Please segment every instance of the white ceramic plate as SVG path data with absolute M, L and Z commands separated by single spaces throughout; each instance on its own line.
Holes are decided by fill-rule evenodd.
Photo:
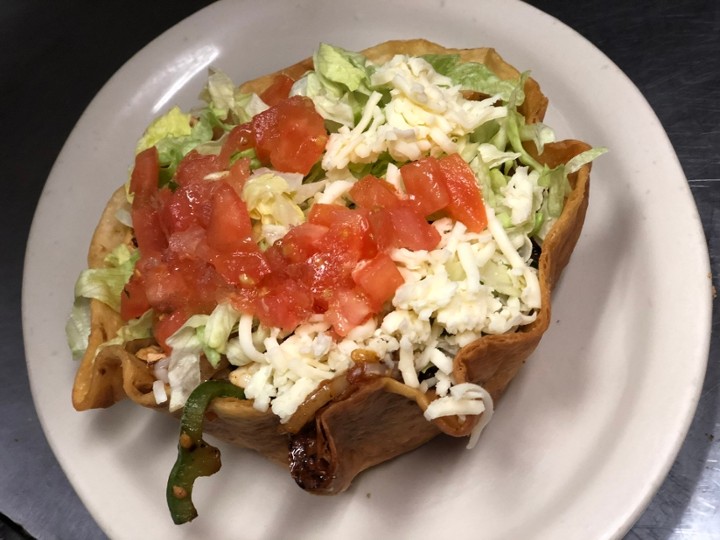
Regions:
M 708 258 L 702 230 L 687 183 L 663 129 L 639 92 L 605 56 L 562 23 L 524 4 L 504 0 L 439 2 L 390 0 L 273 2 L 252 0 L 217 3 L 189 18 L 147 46 L 110 80 L 84 113 L 57 160 L 39 204 L 28 247 L 23 299 L 27 359 L 35 402 L 48 439 L 67 474 L 100 526 L 113 538 L 385 538 L 481 537 L 485 539 L 530 538 L 609 538 L 623 535 L 645 506 L 671 466 L 693 414 L 707 363 L 711 299 Z M 510 389 L 476 450 L 466 452 L 461 441 L 440 439 L 415 452 L 363 474 L 346 494 L 322 499 L 300 491 L 285 471 L 247 452 L 222 446 L 224 466 L 220 474 L 198 481 L 194 496 L 201 517 L 187 526 L 173 527 L 163 500 L 166 476 L 175 459 L 176 422 L 125 403 L 109 409 L 78 414 L 69 405 L 74 367 L 65 345 L 64 324 L 71 304 L 74 280 L 84 264 L 86 248 L 102 208 L 115 187 L 125 180 L 136 138 L 154 116 L 176 103 L 186 108 L 195 104 L 209 64 L 219 66 L 239 82 L 288 65 L 311 53 L 320 40 L 356 50 L 391 38 L 424 37 L 451 46 L 493 46 L 519 69 L 530 69 L 552 102 L 547 120 L 561 136 L 578 138 L 612 149 L 594 166 L 590 212 L 580 242 L 555 297 L 553 324 L 539 348 Z

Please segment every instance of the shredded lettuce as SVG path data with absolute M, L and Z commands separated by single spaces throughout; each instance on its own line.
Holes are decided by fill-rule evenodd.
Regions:
M 66 323 L 65 329 L 67 342 L 74 359 L 80 359 L 88 348 L 89 336 L 91 329 L 91 316 L 90 312 L 89 299 L 80 297 L 75 300 L 69 317 Z
M 160 185 L 167 185 L 171 180 L 180 161 L 191 151 L 209 143 L 210 145 L 206 153 L 218 152 L 220 147 L 212 143 L 214 127 L 222 125 L 210 109 L 201 110 L 196 116 L 182 113 L 178 107 L 174 107 L 167 113 L 154 120 L 137 143 L 136 154 L 152 146 L 157 146 L 160 167 Z
M 255 230 L 256 240 L 269 245 L 282 236 L 293 226 L 305 222 L 305 215 L 293 198 L 293 191 L 286 178 L 270 171 L 254 175 L 244 184 L 243 195 L 250 216 L 255 223 Z
M 517 281 L 513 281 L 512 275 L 509 268 L 503 263 L 492 258 L 480 270 L 481 278 L 484 284 L 494 289 L 500 293 L 505 295 L 519 297 L 522 291 L 522 287 Z
M 136 148 L 136 154 L 137 154 L 155 145 L 160 141 L 166 138 L 180 138 L 189 136 L 192 132 L 191 121 L 191 115 L 182 112 L 179 107 L 175 106 L 165 114 L 155 119 L 148 127 L 143 135 L 137 143 Z
M 106 267 L 89 269 L 83 271 L 76 282 L 75 289 L 75 298 L 96 299 L 106 304 L 116 311 L 120 311 L 120 297 L 123 289 L 132 274 L 136 262 L 139 256 L 137 251 L 131 252 L 126 245 L 121 244 L 112 251 L 105 259 Z
M 561 165 L 553 169 L 545 168 L 538 182 L 539 185 L 548 188 L 547 207 L 547 212 L 549 216 L 555 218 L 559 217 L 564 206 L 565 197 L 571 192 L 571 188 L 564 166 Z
M 90 308 L 90 300 L 95 299 L 104 303 L 119 313 L 122 290 L 132 274 L 139 255 L 136 251 L 132 251 L 124 244 L 120 244 L 103 259 L 107 267 L 83 270 L 76 281 L 74 294 L 75 298 L 69 319 L 66 324 L 66 337 L 74 358 L 80 358 L 87 348 L 89 334 L 91 329 Z
M 187 154 L 193 150 L 198 149 L 203 145 L 212 141 L 213 135 L 213 126 L 217 124 L 217 120 L 209 111 L 205 110 L 197 119 L 189 134 L 184 136 L 177 136 L 169 135 L 160 140 L 156 144 L 161 168 L 160 177 L 160 184 L 165 185 L 170 182 L 180 162 Z M 219 146 L 210 144 L 211 151 L 219 151 Z
M 171 336 L 166 341 L 174 349 L 183 350 L 185 354 L 204 354 L 213 366 L 217 366 L 221 356 L 225 351 L 230 335 L 237 330 L 237 324 L 241 314 L 228 303 L 219 303 L 210 315 L 198 314 L 191 317 Z
M 554 132 L 550 127 L 540 122 L 528 125 L 524 124 L 520 126 L 519 133 L 521 140 L 526 141 L 532 141 L 540 155 L 544 150 L 544 145 L 555 141 L 556 140 Z
M 463 62 L 458 54 L 435 54 L 422 56 L 438 73 L 447 77 L 456 85 L 460 85 L 463 90 L 475 91 L 490 96 L 498 95 L 504 101 L 508 101 L 512 92 L 516 90 L 517 82 L 500 79 L 493 71 L 483 64 L 472 62 Z M 521 87 L 518 92 L 518 104 L 522 103 L 525 97 Z
M 119 329 L 116 337 L 104 343 L 103 346 L 116 345 L 121 345 L 127 342 L 142 339 L 146 339 L 153 336 L 153 330 L 154 314 L 152 310 L 148 310 L 140 317 L 129 321 Z
M 327 82 L 343 87 L 346 91 L 353 92 L 357 90 L 365 90 L 366 94 L 370 93 L 367 86 L 368 76 L 366 67 L 367 61 L 363 55 L 324 43 L 321 43 L 315 53 L 313 58 L 315 70 Z
M 608 149 L 604 147 L 594 147 L 575 156 L 568 161 L 565 165 L 566 174 L 571 174 L 576 172 L 585 165 L 593 161 L 598 157 L 608 152 Z
M 313 57 L 314 69 L 296 82 L 291 91 L 291 95 L 302 95 L 312 99 L 319 113 L 324 118 L 339 125 L 353 126 L 360 117 L 368 97 L 371 93 L 369 80 L 370 69 L 364 56 L 323 42 L 316 51 Z
M 221 357 L 226 351 L 231 334 L 236 333 L 240 314 L 229 303 L 222 303 L 217 305 L 210 315 L 199 314 L 191 317 L 171 336 L 166 340 L 172 351 L 168 368 L 168 377 L 172 391 L 169 407 L 172 412 L 183 406 L 187 398 L 195 387 L 200 383 L 200 359 L 203 354 L 215 368 L 219 364 Z
M 230 77 L 222 71 L 215 69 L 211 69 L 206 86 L 201 94 L 201 98 L 207 102 L 209 110 L 219 119 L 230 120 L 232 124 L 239 124 L 247 122 L 254 116 L 267 109 L 268 105 L 264 103 L 260 97 L 253 93 L 242 93 L 235 85 Z M 235 118 L 227 118 L 229 114 Z
M 220 303 L 213 311 L 209 317 L 205 325 L 205 332 L 204 336 L 206 346 L 221 352 L 226 345 L 230 335 L 236 327 L 240 317 L 241 313 L 236 310 L 228 303 Z

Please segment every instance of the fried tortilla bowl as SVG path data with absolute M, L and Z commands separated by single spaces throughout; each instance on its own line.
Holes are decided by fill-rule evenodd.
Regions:
M 375 375 L 365 362 L 358 362 L 350 370 L 320 385 L 304 402 L 286 424 L 271 412 L 258 412 L 250 399 L 216 398 L 210 404 L 204 423 L 206 432 L 230 443 L 256 451 L 288 468 L 296 482 L 307 491 L 319 494 L 335 494 L 346 490 L 355 476 L 370 467 L 415 449 L 441 433 L 457 437 L 468 436 L 484 414 L 462 418 L 455 416 L 440 417 L 429 423 L 422 414 L 434 397 L 432 390 L 426 394 L 391 377 Z M 457 383 L 470 382 L 483 386 L 496 402 L 538 344 L 550 321 L 552 291 L 569 259 L 582 229 L 588 202 L 590 165 L 586 165 L 569 177 L 572 190 L 566 201 L 562 214 L 545 238 L 539 263 L 539 276 L 542 304 L 535 321 L 511 333 L 484 336 L 461 349 L 454 361 L 453 375 Z M 152 390 L 154 379 L 151 363 L 136 354 L 151 343 L 131 342 L 123 346 L 99 346 L 116 335 L 123 322 L 118 313 L 99 301 L 91 300 L 92 329 L 88 348 L 78 368 L 73 391 L 73 404 L 77 410 L 108 407 L 127 397 L 145 407 L 167 411 L 167 405 L 157 406 Z M 448 49 L 424 40 L 387 42 L 363 51 L 374 62 L 386 61 L 396 54 L 414 55 L 448 53 L 460 55 L 463 60 L 484 63 L 502 79 L 516 79 L 520 74 L 492 49 Z M 116 210 L 126 204 L 124 188 L 119 188 L 110 200 L 97 227 L 89 250 L 88 263 L 91 268 L 102 267 L 105 256 L 120 243 L 132 241 L 132 231 L 115 219 Z M 588 145 L 580 141 L 568 140 L 546 145 L 538 161 L 553 167 L 588 149 Z M 548 101 L 534 80 L 528 78 L 525 85 L 526 98 L 520 109 L 528 123 L 542 121 Z M 270 74 L 244 84 L 240 89 L 259 93 L 269 86 L 275 74 Z M 227 362 L 214 369 L 206 362 L 203 375 L 205 379 L 227 379 Z M 281 71 L 296 79 L 313 67 L 311 58 Z

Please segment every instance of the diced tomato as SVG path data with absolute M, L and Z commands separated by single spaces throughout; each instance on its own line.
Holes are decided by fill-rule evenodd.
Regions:
M 350 190 L 350 197 L 359 206 L 371 210 L 378 208 L 392 208 L 399 205 L 400 201 L 397 192 L 393 186 L 387 182 L 370 175 L 369 175 L 356 182 Z
M 481 192 L 474 174 L 467 163 L 457 153 L 439 159 L 439 166 L 441 170 L 443 179 L 449 195 L 450 201 L 447 207 L 448 214 L 454 219 L 463 223 L 472 232 L 482 232 L 487 226 L 487 218 Z
M 357 263 L 357 259 L 352 258 L 343 250 L 334 251 L 320 252 L 314 254 L 302 265 L 294 269 L 297 274 L 297 280 L 307 286 L 313 294 L 315 312 L 324 312 L 328 307 L 328 303 L 335 290 L 354 286 L 351 274 Z
M 353 211 L 333 224 L 323 239 L 323 251 L 339 252 L 354 265 L 360 260 L 374 257 L 377 252 L 377 246 L 370 233 L 370 227 L 366 212 L 360 211 Z
M 173 192 L 166 190 L 161 191 L 161 197 L 162 209 L 160 213 L 161 223 L 164 231 L 170 237 L 173 233 L 195 227 L 208 227 L 212 206 L 212 194 L 214 189 L 218 184 L 204 181 L 190 183 L 179 187 Z
M 220 168 L 227 169 L 230 165 L 231 158 L 235 153 L 253 148 L 255 144 L 255 138 L 251 124 L 249 122 L 235 127 L 228 133 L 218 156 L 218 164 Z
M 375 240 L 380 251 L 384 251 L 393 248 L 406 248 L 412 250 L 433 250 L 438 244 L 441 237 L 437 230 L 424 219 L 412 203 L 402 201 L 404 203 L 392 209 L 379 209 L 372 212 L 369 217 L 372 235 Z
M 218 296 L 218 302 L 228 301 L 237 311 L 242 313 L 255 314 L 255 306 L 258 295 L 258 288 L 254 287 L 250 288 L 233 288 Z
M 225 180 L 235 191 L 241 198 L 242 196 L 243 188 L 251 173 L 250 166 L 250 160 L 247 158 L 241 158 L 234 162 L 230 168 L 229 173 Z
M 131 277 L 125 286 L 121 295 L 120 312 L 121 318 L 125 321 L 139 317 L 147 311 L 150 307 L 145 291 L 144 284 L 140 274 L 136 272 Z
M 287 331 L 291 331 L 312 313 L 313 299 L 310 291 L 300 283 L 288 279 L 283 280 L 275 280 L 264 290 L 259 295 L 256 302 L 256 315 L 263 324 L 281 328 Z
M 394 261 L 385 253 L 379 253 L 376 257 L 355 270 L 352 275 L 353 279 L 369 299 L 374 307 L 378 309 L 387 301 L 393 297 L 397 288 L 403 284 L 404 280 Z
M 334 204 L 328 204 L 316 203 L 311 208 L 308 217 L 308 222 L 314 224 L 323 226 L 329 228 L 335 224 L 346 219 L 350 219 L 354 211 L 342 205 Z
M 194 225 L 185 229 L 174 232 L 168 237 L 168 248 L 174 255 L 180 259 L 188 259 L 198 257 L 198 255 L 208 251 L 206 231 L 198 225 Z
M 167 240 L 162 228 L 158 206 L 158 187 L 159 165 L 157 150 L 154 146 L 136 155 L 135 166 L 131 175 L 130 188 L 134 194 L 132 209 L 131 213 L 135 235 L 140 251 L 145 255 L 161 252 L 167 245 Z
M 194 182 L 198 182 L 203 181 L 206 176 L 210 174 L 221 170 L 218 156 L 201 154 L 195 150 L 191 150 L 179 163 L 176 171 L 175 180 L 180 186 L 184 186 Z
M 399 247 L 404 247 L 411 250 L 431 250 L 436 248 L 441 238 L 437 230 L 424 219 L 413 206 L 406 204 L 390 210 L 397 242 Z
M 278 170 L 286 172 L 295 172 L 306 175 L 322 156 L 328 137 L 323 118 L 316 112 L 312 101 L 308 97 L 294 96 L 255 116 L 252 121 L 252 127 L 255 139 L 255 147 L 258 159 Z
M 341 205 L 333 204 L 314 204 L 311 209 L 308 218 L 309 223 L 327 227 L 329 231 L 323 240 L 323 250 L 341 250 L 356 261 L 362 258 L 372 258 L 377 252 L 377 247 L 370 233 L 370 226 L 368 220 L 369 212 L 362 209 L 353 210 Z
M 263 254 L 270 268 L 271 273 L 276 276 L 287 277 L 287 270 L 290 264 L 287 258 L 284 257 L 282 242 L 278 241 L 265 250 Z
M 251 238 L 252 229 L 249 215 L 244 202 L 228 184 L 220 183 L 215 190 L 212 197 L 212 207 L 207 232 L 207 237 L 209 246 L 221 252 L 226 253 L 237 251 L 254 251 L 256 247 L 250 248 L 249 245 L 255 246 Z
M 164 350 L 167 354 L 171 354 L 172 348 L 166 344 L 167 339 L 180 329 L 192 314 L 185 310 L 178 310 L 168 314 L 164 313 L 156 315 L 153 325 L 153 333 L 158 343 Z
M 186 309 L 196 313 L 208 313 L 212 311 L 220 298 L 231 288 L 227 283 L 208 262 L 199 258 L 182 258 L 168 250 L 163 255 L 163 259 L 159 265 L 155 260 L 155 267 L 149 272 L 153 274 L 154 286 L 162 293 L 164 302 L 155 307 L 164 312 L 170 312 L 179 309 Z M 149 296 L 151 287 L 148 283 L 147 290 Z M 141 271 L 145 265 L 138 263 Z
M 291 229 L 278 243 L 281 248 L 283 258 L 291 263 L 297 263 L 305 261 L 314 253 L 320 250 L 323 246 L 322 242 L 329 229 L 325 226 L 312 223 L 306 222 Z
M 332 325 L 335 332 L 340 336 L 344 337 L 355 327 L 363 323 L 371 316 L 373 312 L 368 299 L 362 292 L 356 289 L 340 289 L 335 292 L 330 302 L 329 307 L 325 315 L 326 320 Z
M 167 246 L 167 239 L 161 225 L 160 213 L 150 201 L 143 204 L 136 200 L 133 205 L 132 212 L 132 217 L 134 232 L 138 247 L 142 255 L 148 256 L 162 252 Z
M 158 312 L 169 313 L 185 305 L 191 293 L 191 289 L 184 279 L 182 273 L 174 270 L 169 264 L 154 257 L 138 260 L 137 268 L 142 277 L 145 287 L 146 296 L 150 306 Z
M 204 260 L 197 259 L 193 260 L 184 260 L 175 262 L 173 271 L 182 275 L 190 290 L 185 302 L 187 306 L 191 307 L 194 313 L 210 313 L 221 299 L 232 287 L 228 285 L 226 280 L 219 274 L 213 266 Z
M 270 86 L 260 94 L 260 98 L 269 106 L 273 106 L 288 98 L 291 89 L 294 82 L 292 78 L 282 72 L 281 74 L 276 75 Z
M 400 170 L 406 191 L 417 204 L 421 214 L 426 217 L 446 207 L 450 201 L 449 195 L 443 179 L 441 170 L 437 159 L 433 157 L 428 157 L 417 161 L 409 163 L 401 167 Z
M 250 287 L 257 286 L 265 276 L 269 274 L 271 270 L 269 265 L 260 251 L 247 244 L 247 251 L 239 251 L 232 253 L 216 253 L 211 258 L 211 263 L 220 275 L 230 284 L 242 287 Z
M 157 148 L 153 146 L 137 154 L 135 158 L 135 162 L 130 181 L 130 191 L 139 202 L 143 203 L 152 198 L 158 192 L 159 166 L 159 160 Z

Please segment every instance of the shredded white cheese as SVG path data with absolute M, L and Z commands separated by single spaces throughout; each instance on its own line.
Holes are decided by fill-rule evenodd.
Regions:
M 378 105 L 383 95 L 373 91 L 364 107 L 362 117 L 354 127 L 343 126 L 330 136 L 322 163 L 324 170 L 345 169 L 349 163 L 372 163 L 386 150 L 398 162 L 416 160 L 428 153 L 435 155 L 458 152 L 458 139 L 464 137 L 486 122 L 507 116 L 507 107 L 494 105 L 497 99 L 493 97 L 480 101 L 464 100 L 459 87 L 453 86 L 450 79 L 436 73 L 428 62 L 420 58 L 397 55 L 386 64 L 378 66 L 371 78 L 372 85 L 391 85 L 391 100 L 382 110 Z

